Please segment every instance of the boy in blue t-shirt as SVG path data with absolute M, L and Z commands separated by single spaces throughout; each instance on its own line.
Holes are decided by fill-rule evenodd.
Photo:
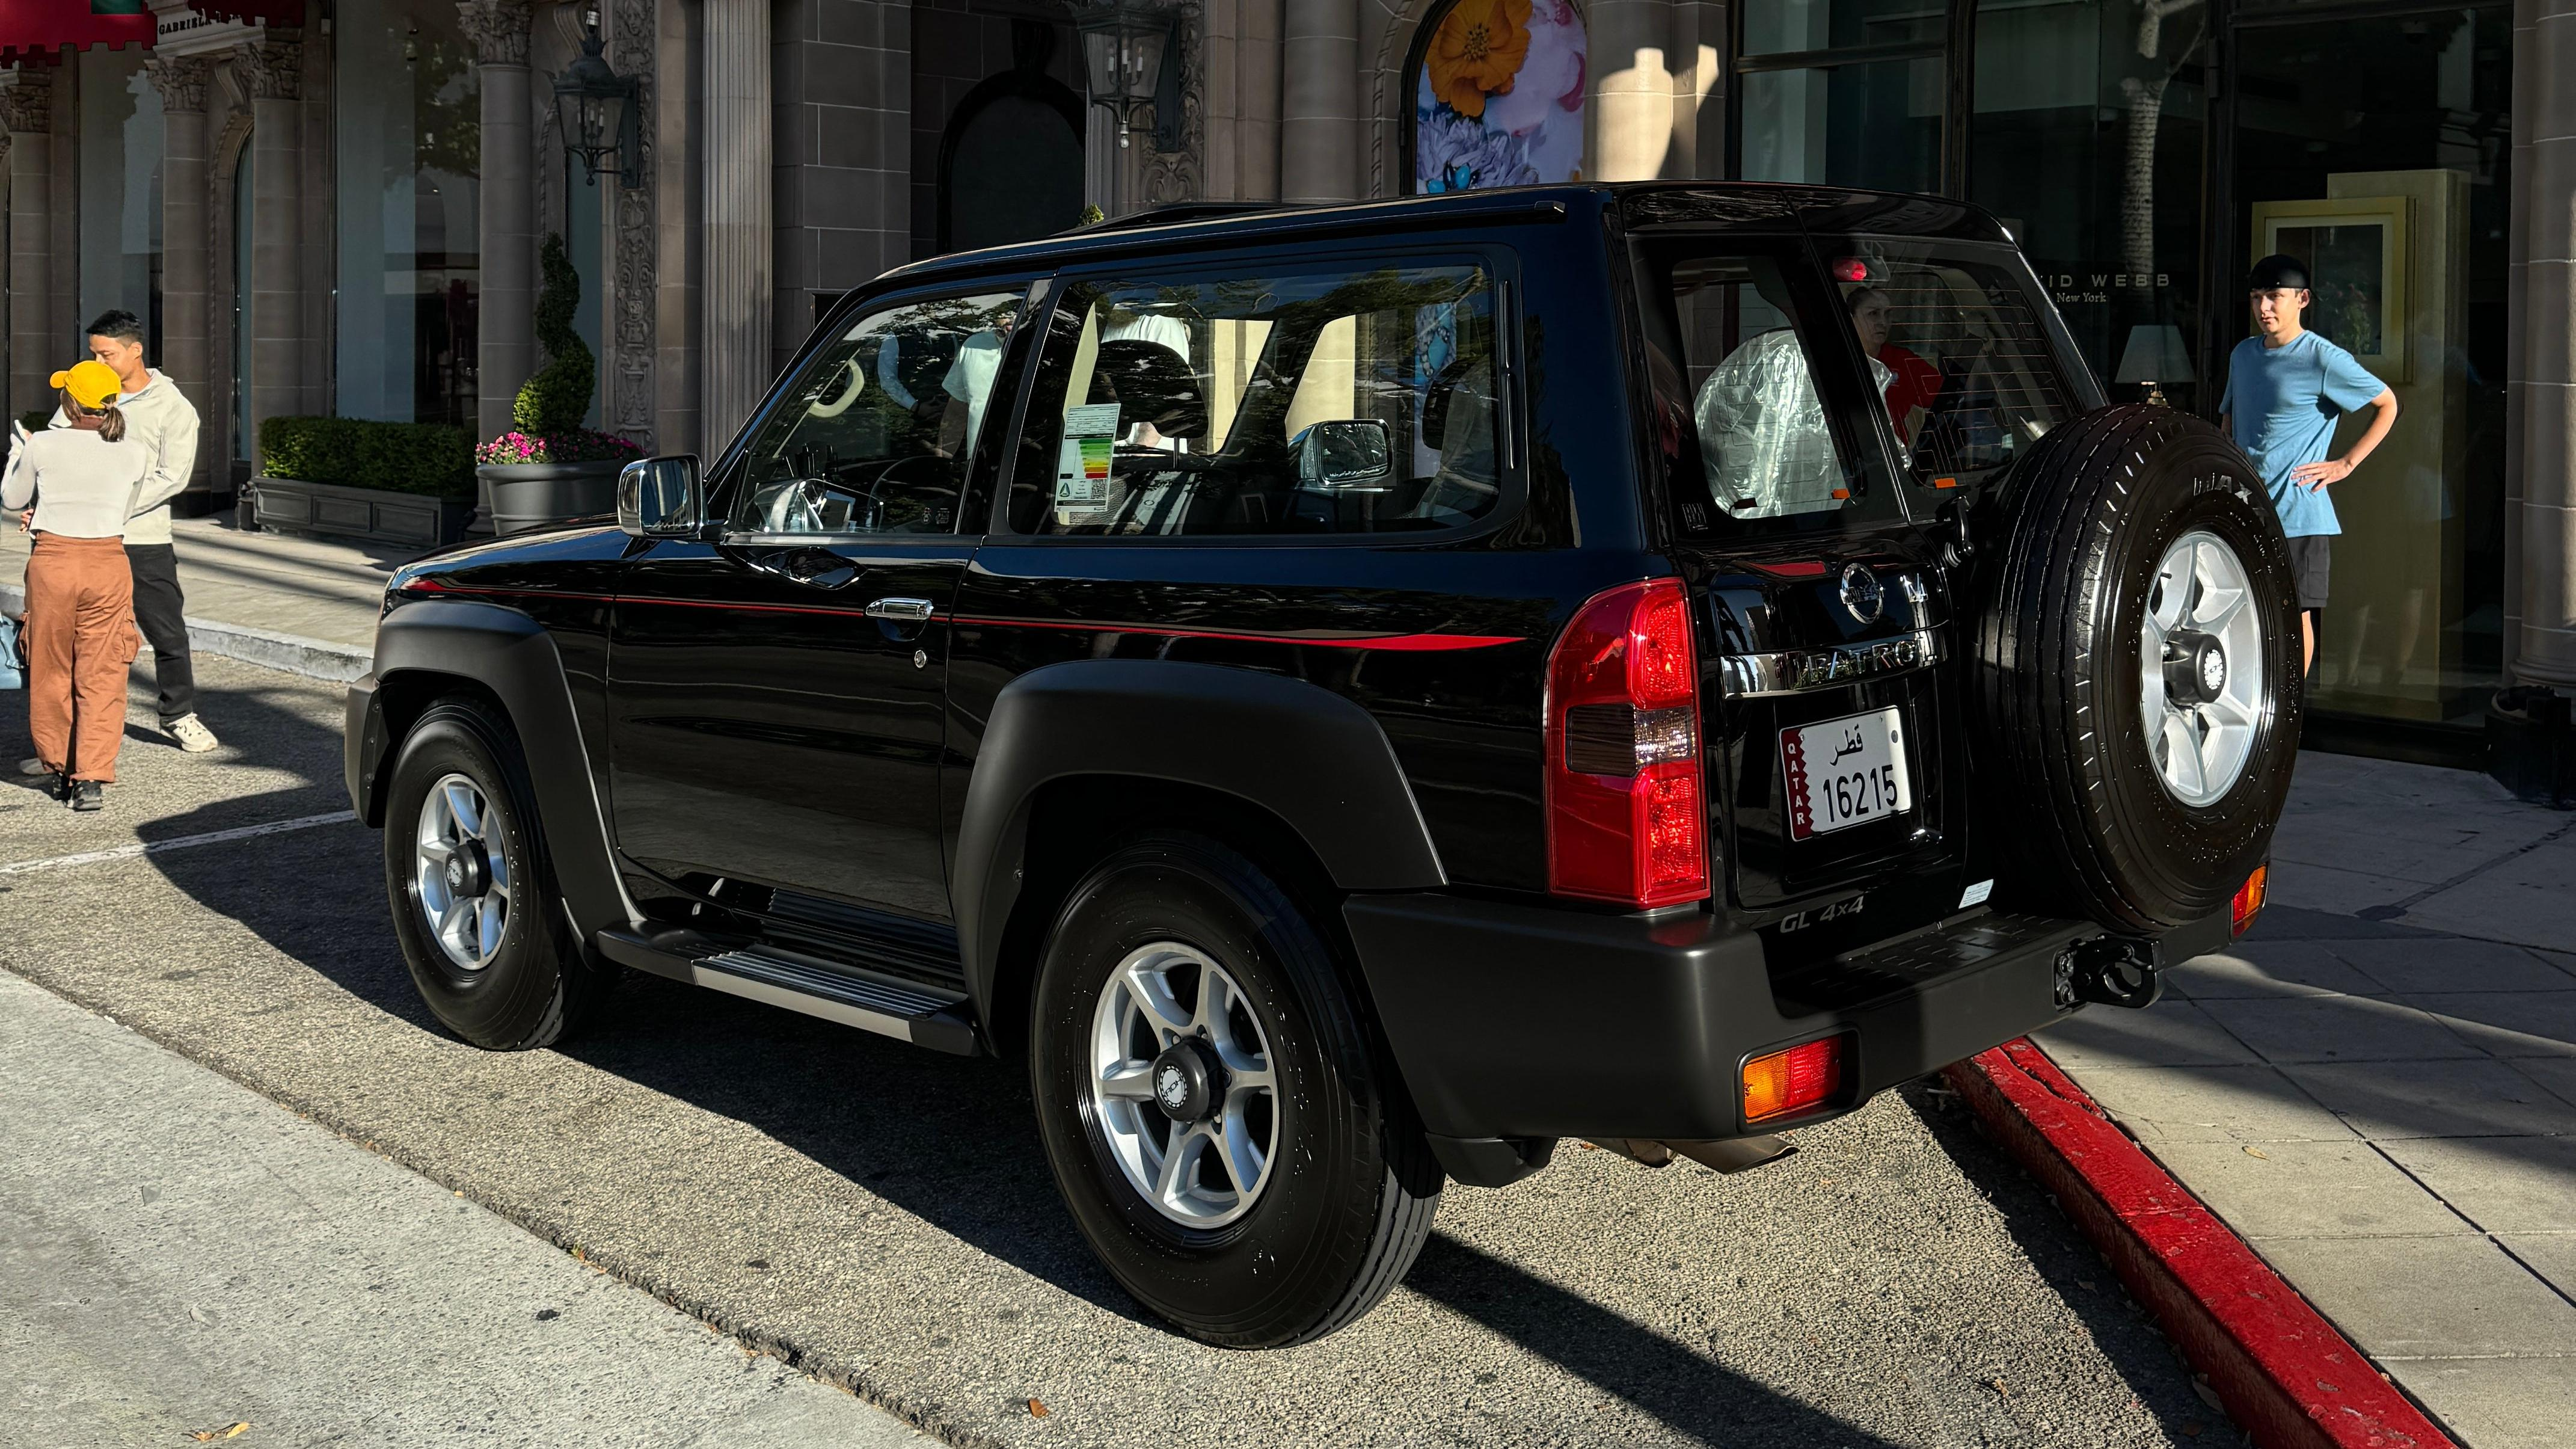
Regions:
M 2300 316 L 2311 300 L 2308 270 L 2294 258 L 2275 254 L 2255 264 L 2247 283 L 2256 334 L 2239 343 L 2232 353 L 2220 417 L 2263 477 L 2289 542 L 2302 621 L 2305 667 L 2313 668 L 2318 617 L 2328 600 L 2331 538 L 2342 531 L 2326 488 L 2347 478 L 2389 434 L 2399 407 L 2392 391 L 2341 347 L 2301 327 Z M 2365 405 L 2377 409 L 2375 418 L 2343 458 L 2328 458 L 2338 418 Z

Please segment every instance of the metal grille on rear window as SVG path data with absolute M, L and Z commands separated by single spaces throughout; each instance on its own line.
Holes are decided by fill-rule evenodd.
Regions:
M 1830 255 L 1830 267 L 1865 345 L 1889 371 L 1882 376 L 1890 424 L 1913 481 L 1935 491 L 1974 487 L 1999 472 L 2052 428 L 2081 411 L 2023 271 L 2005 252 L 1955 243 L 1894 241 L 1870 238 L 1845 240 Z

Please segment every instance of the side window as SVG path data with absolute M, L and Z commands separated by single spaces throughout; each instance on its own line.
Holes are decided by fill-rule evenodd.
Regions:
M 864 316 L 811 358 L 740 463 L 728 521 L 732 532 L 759 535 L 953 533 L 957 515 L 970 462 L 983 437 L 986 409 L 1021 299 L 1015 291 L 914 303 Z
M 1662 256 L 1654 270 L 1670 303 L 1696 446 L 1674 449 L 1682 522 L 1693 532 L 1768 519 L 1798 519 L 1797 528 L 1890 516 L 1897 505 L 1888 490 L 1870 490 L 1867 473 L 1834 425 L 1816 376 L 1821 349 L 1834 341 L 1826 327 L 1854 327 L 1851 317 L 1814 315 L 1843 309 L 1801 305 L 1780 264 L 1769 256 Z M 1885 388 L 1885 365 L 1872 362 L 1878 388 Z M 1688 486 L 1692 462 L 1697 463 L 1698 487 Z
M 1039 535 L 1298 535 L 1439 530 L 1490 514 L 1501 500 L 1495 290 L 1488 272 L 1471 264 L 1214 275 L 1190 281 L 1102 281 L 1071 286 L 1051 317 L 1013 481 L 1008 520 L 1013 532 Z

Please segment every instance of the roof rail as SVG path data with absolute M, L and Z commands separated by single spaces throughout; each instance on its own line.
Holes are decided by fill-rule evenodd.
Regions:
M 1289 204 L 1259 201 L 1198 200 L 1172 203 L 1070 229 L 1085 234 L 1128 230 L 1200 220 L 1265 212 L 1298 209 Z

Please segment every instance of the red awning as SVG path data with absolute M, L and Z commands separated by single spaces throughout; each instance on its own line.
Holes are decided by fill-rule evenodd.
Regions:
M 211 20 L 259 23 L 279 27 L 300 27 L 304 20 L 304 0 L 189 0 L 189 8 Z
M 130 45 L 151 46 L 156 35 L 155 19 L 142 0 L 0 0 L 0 64 L 32 60 L 42 63 L 56 59 L 62 51 L 101 47 L 120 48 Z

